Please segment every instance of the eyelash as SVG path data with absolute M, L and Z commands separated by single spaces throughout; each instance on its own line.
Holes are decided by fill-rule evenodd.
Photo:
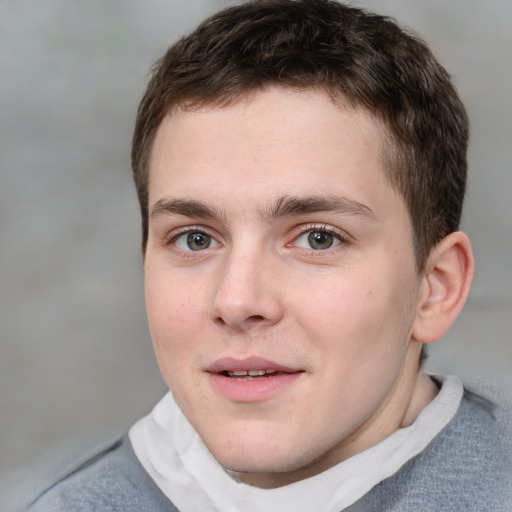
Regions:
M 199 226 L 188 226 L 185 228 L 183 228 L 177 232 L 173 231 L 164 241 L 165 246 L 175 245 L 178 239 L 184 236 L 192 233 L 196 234 L 201 234 L 206 236 L 210 238 L 217 243 L 219 243 L 213 235 L 203 228 Z M 189 252 L 194 252 L 193 250 Z
M 330 226 L 323 224 L 308 224 L 301 227 L 300 231 L 290 244 L 286 246 L 291 247 L 301 237 L 309 233 L 316 232 L 326 233 L 331 235 L 339 241 L 339 243 L 331 247 L 324 249 L 302 249 L 310 253 L 319 256 L 324 255 L 330 252 L 335 249 L 338 245 L 343 245 L 349 243 L 349 239 L 347 235 L 342 233 L 334 228 Z
M 326 233 L 333 236 L 339 243 L 325 249 L 303 248 L 297 247 L 310 255 L 321 256 L 330 253 L 339 245 L 346 245 L 349 241 L 348 236 L 342 233 L 330 226 L 323 224 L 308 224 L 300 227 L 299 231 L 290 243 L 286 244 L 286 247 L 290 248 L 294 247 L 295 243 L 303 236 L 309 233 L 316 232 Z M 174 245 L 176 250 L 190 257 L 195 253 L 200 253 L 204 251 L 183 250 L 175 245 L 178 239 L 191 233 L 195 233 L 204 235 L 208 237 L 217 244 L 220 244 L 214 236 L 201 226 L 188 226 L 176 232 L 171 233 L 164 241 L 164 246 L 169 246 Z

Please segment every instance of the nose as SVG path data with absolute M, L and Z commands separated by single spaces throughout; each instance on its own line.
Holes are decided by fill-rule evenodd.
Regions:
M 277 262 L 273 262 L 271 256 L 266 255 L 261 251 L 237 251 L 233 250 L 224 263 L 218 274 L 212 300 L 210 314 L 213 322 L 222 327 L 237 331 L 242 331 L 252 329 L 260 329 L 271 326 L 279 322 L 283 313 L 283 305 L 281 300 L 276 268 Z

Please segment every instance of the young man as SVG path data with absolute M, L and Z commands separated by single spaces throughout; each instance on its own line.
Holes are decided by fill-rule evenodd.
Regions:
M 393 21 L 327 0 L 264 0 L 233 7 L 214 16 L 171 48 L 157 64 L 139 109 L 133 141 L 132 162 L 142 215 L 147 311 L 157 359 L 171 392 L 120 441 L 61 480 L 33 503 L 32 510 L 313 511 L 506 510 L 507 464 L 491 412 L 483 401 L 464 391 L 455 377 L 430 377 L 421 370 L 422 347 L 441 338 L 454 322 L 466 300 L 473 272 L 473 257 L 468 236 L 458 231 L 466 178 L 467 117 L 448 76 L 423 43 L 400 30 Z

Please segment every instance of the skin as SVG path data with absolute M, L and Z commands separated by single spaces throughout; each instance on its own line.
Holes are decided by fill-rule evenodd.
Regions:
M 410 220 L 404 202 L 386 180 L 383 159 L 384 130 L 369 113 L 337 105 L 322 91 L 295 91 L 271 88 L 229 106 L 174 111 L 165 118 L 157 133 L 150 164 L 149 203 L 149 237 L 145 258 L 146 300 L 150 328 L 161 371 L 178 404 L 215 458 L 241 481 L 267 489 L 310 477 L 377 443 L 399 428 L 411 424 L 438 389 L 419 369 L 420 343 L 411 336 L 424 299 L 424 277 L 416 272 Z M 242 365 L 249 358 L 262 358 L 290 369 L 293 376 L 275 389 L 255 390 L 253 380 L 247 396 L 228 397 L 215 384 L 215 363 L 225 357 Z M 239 380 L 237 390 L 246 384 Z

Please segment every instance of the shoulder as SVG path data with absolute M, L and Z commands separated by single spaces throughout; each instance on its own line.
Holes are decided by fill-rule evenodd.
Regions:
M 511 473 L 510 443 L 496 419 L 501 413 L 494 404 L 474 393 L 466 389 L 455 417 L 432 441 L 422 452 L 407 463 L 394 475 L 377 485 L 350 510 L 404 512 L 409 510 L 464 512 L 479 512 L 484 511 L 501 512 L 510 511 Z
M 109 511 L 138 512 L 142 510 L 150 512 L 179 512 L 163 494 L 140 464 L 131 446 L 130 439 L 126 436 L 96 453 L 67 472 L 52 485 L 41 493 L 28 507 L 28 512 L 94 512 Z

